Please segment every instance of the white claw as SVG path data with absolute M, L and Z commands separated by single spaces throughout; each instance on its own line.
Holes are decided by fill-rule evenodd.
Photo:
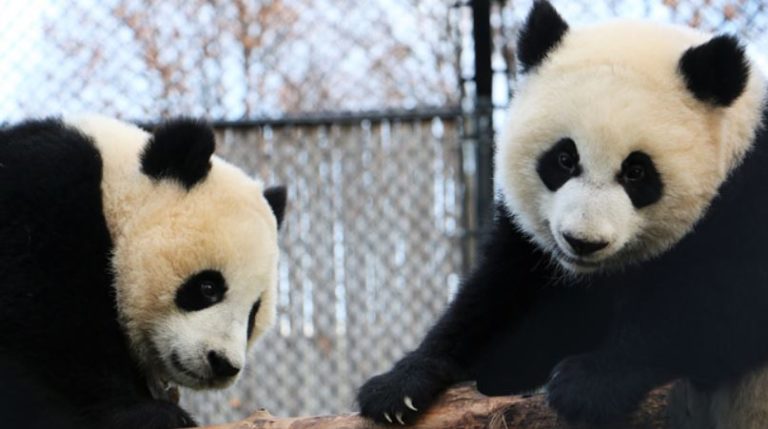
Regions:
M 399 412 L 397 413 L 396 414 L 396 419 L 401 425 L 405 425 L 405 424 L 402 418 L 402 414 L 403 413 Z
M 405 396 L 404 399 L 404 403 L 406 406 L 407 407 L 413 411 L 417 412 L 418 410 L 414 405 L 411 398 L 409 396 Z
M 384 414 L 385 419 L 390 423 L 393 423 L 393 421 L 390 416 L 386 411 Z

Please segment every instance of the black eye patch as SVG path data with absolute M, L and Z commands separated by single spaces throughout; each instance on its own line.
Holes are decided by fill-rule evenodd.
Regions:
M 663 191 L 663 182 L 650 156 L 640 151 L 636 151 L 629 154 L 626 159 L 622 162 L 621 170 L 617 175 L 617 181 L 623 186 L 633 205 L 638 209 L 652 204 L 656 202 L 661 198 Z
M 251 309 L 249 314 L 247 330 L 247 338 L 250 338 L 253 332 L 255 322 L 255 318 L 258 312 L 261 303 L 261 299 L 258 299 L 254 304 Z
M 582 171 L 579 161 L 579 155 L 574 141 L 570 138 L 562 138 L 538 159 L 537 172 L 545 186 L 551 191 L 555 191 L 567 182 L 570 178 L 575 177 L 580 175 Z
M 175 300 L 177 307 L 185 311 L 197 311 L 205 309 L 222 301 L 227 290 L 227 286 L 224 277 L 219 271 L 213 270 L 205 270 L 197 273 L 188 278 L 177 290 Z

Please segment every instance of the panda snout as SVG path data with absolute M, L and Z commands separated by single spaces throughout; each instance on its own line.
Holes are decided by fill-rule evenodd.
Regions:
M 218 378 L 232 378 L 240 372 L 241 368 L 232 364 L 232 362 L 223 355 L 214 351 L 209 351 L 207 355 L 207 359 L 213 375 Z
M 579 256 L 587 256 L 605 248 L 609 245 L 609 241 L 595 240 L 588 240 L 576 237 L 567 233 L 562 233 L 563 239 L 567 242 L 573 253 Z

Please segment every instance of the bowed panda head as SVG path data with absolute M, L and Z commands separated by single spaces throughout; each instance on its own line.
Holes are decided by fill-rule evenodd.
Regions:
M 763 78 L 747 57 L 744 49 L 732 35 L 711 36 L 688 28 L 635 21 L 620 20 L 581 28 L 571 28 L 548 2 L 537 1 L 526 21 L 518 42 L 518 57 L 524 76 L 508 113 L 509 120 L 496 153 L 496 178 L 503 201 L 520 228 L 569 272 L 584 273 L 619 267 L 663 253 L 689 232 L 707 209 L 721 183 L 746 154 L 760 125 L 764 94 Z
M 261 184 L 214 155 L 214 134 L 204 123 L 185 119 L 168 122 L 150 134 L 131 125 L 99 117 L 74 119 L 73 125 L 92 138 L 101 153 L 103 164 L 102 192 L 105 217 L 113 240 L 112 264 L 119 317 L 129 339 L 132 352 L 153 381 L 171 382 L 194 388 L 223 387 L 233 382 L 245 364 L 247 347 L 271 324 L 274 317 L 278 254 L 277 233 L 286 203 L 285 188 L 263 189 Z

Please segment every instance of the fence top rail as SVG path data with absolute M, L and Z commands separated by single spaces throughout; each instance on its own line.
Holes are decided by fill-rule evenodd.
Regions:
M 270 127 L 276 128 L 298 126 L 355 125 L 365 121 L 374 122 L 383 122 L 387 121 L 400 122 L 412 122 L 430 120 L 435 118 L 442 119 L 455 119 L 463 115 L 460 106 L 446 106 L 412 109 L 395 109 L 349 112 L 323 112 L 304 114 L 292 114 L 274 118 L 270 117 L 235 120 L 215 120 L 209 121 L 214 128 L 247 128 Z M 137 121 L 138 125 L 146 129 L 154 128 L 156 122 Z

